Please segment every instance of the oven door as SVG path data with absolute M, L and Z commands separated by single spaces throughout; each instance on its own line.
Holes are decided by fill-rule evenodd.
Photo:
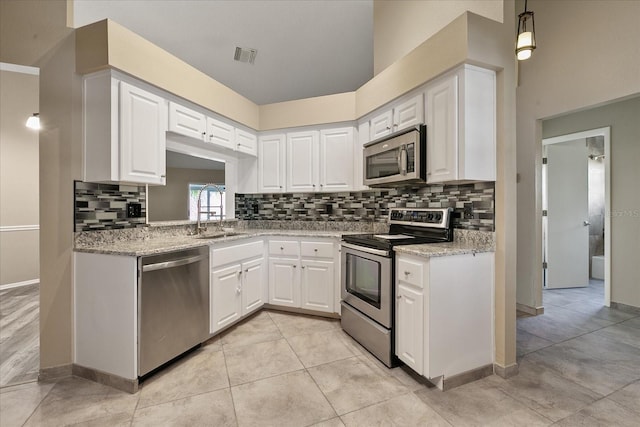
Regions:
M 386 328 L 390 329 L 392 324 L 392 311 L 393 261 L 390 252 L 363 247 L 343 242 L 341 252 L 341 288 L 342 300 L 346 303 L 355 308 Z

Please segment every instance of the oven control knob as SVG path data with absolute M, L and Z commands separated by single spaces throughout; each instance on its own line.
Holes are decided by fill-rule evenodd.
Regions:
M 442 215 L 441 213 L 437 213 L 436 215 L 435 213 L 435 219 L 437 222 L 441 222 L 442 220 Z

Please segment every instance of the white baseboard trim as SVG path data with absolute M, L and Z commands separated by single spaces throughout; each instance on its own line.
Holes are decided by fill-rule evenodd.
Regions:
M 10 283 L 2 285 L 0 285 L 0 291 L 19 287 L 26 286 L 39 283 L 39 277 L 38 279 L 34 279 L 25 281 Z
M 0 226 L 0 232 L 6 232 L 27 231 L 32 231 L 39 230 L 39 226 L 40 225 L 37 224 L 33 225 L 26 225 L 4 226 Z

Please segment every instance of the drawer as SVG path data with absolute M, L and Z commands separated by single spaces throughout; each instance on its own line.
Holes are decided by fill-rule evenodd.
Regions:
M 291 256 L 298 257 L 299 255 L 299 241 L 269 241 L 269 255 Z
M 212 248 L 211 253 L 210 268 L 211 268 L 236 262 L 241 262 L 248 259 L 263 256 L 264 254 L 264 243 L 263 240 L 249 243 L 244 243 L 222 248 Z
M 423 279 L 424 275 L 423 276 L 424 263 L 407 259 L 399 258 L 397 261 L 396 275 L 398 280 L 412 285 L 420 288 L 424 287 Z
M 334 257 L 334 244 L 330 242 L 324 242 L 302 241 L 301 244 L 301 256 L 305 258 L 311 257 L 332 258 Z

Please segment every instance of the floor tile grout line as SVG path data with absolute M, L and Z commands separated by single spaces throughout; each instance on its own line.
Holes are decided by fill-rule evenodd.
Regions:
M 221 344 L 221 351 L 223 356 L 228 387 L 230 397 L 234 413 L 235 422 L 236 426 L 239 426 L 238 415 L 236 409 L 236 403 L 233 394 L 231 382 L 227 363 L 227 359 L 226 354 L 224 351 L 224 346 L 221 341 L 220 346 Z
M 35 407 L 31 413 L 26 419 L 22 426 L 26 426 L 37 410 L 42 404 L 42 403 L 49 395 L 57 385 L 58 385 L 59 381 L 55 381 L 54 384 L 47 393 L 46 393 Z
M 545 415 L 539 412 L 539 411 L 523 402 L 518 398 L 517 397 L 512 395 L 505 390 L 496 385 L 495 388 L 500 392 L 517 402 L 519 403 L 526 408 L 532 411 L 536 414 L 547 420 L 552 424 L 556 422 Z

